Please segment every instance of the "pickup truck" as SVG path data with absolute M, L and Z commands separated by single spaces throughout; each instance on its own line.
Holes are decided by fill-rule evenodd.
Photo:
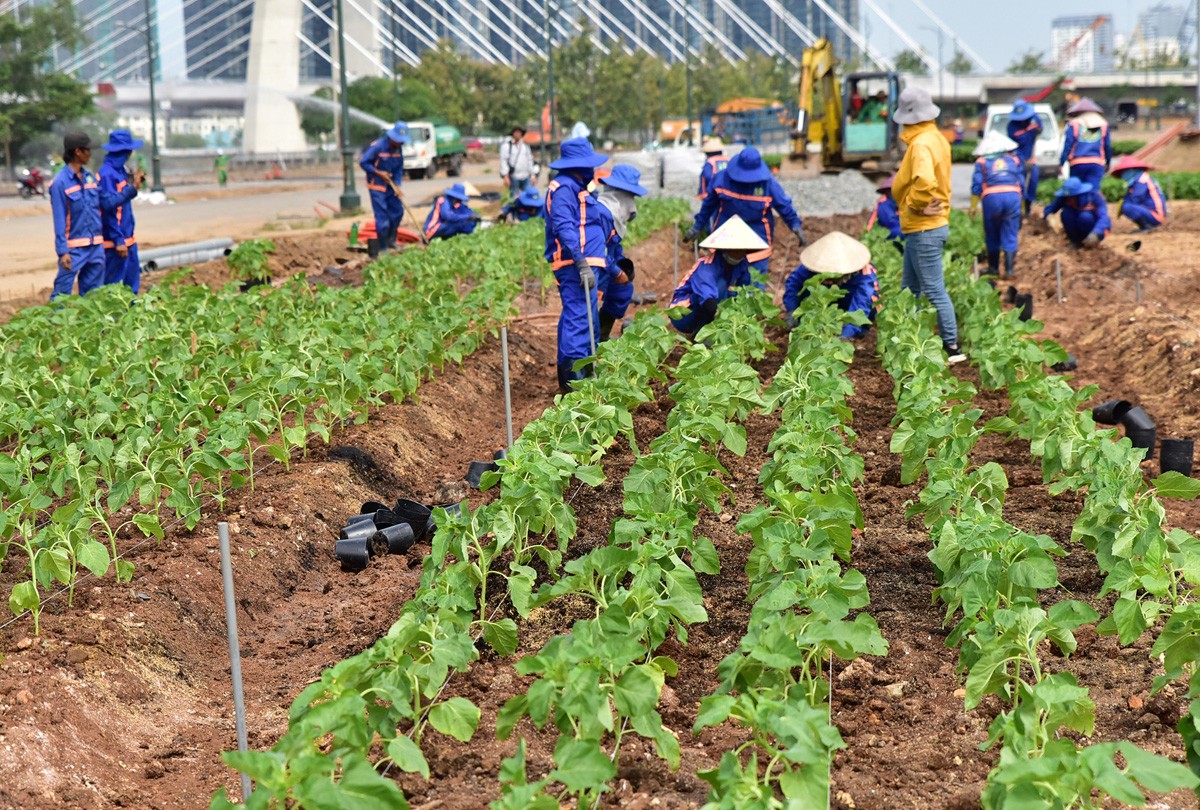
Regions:
M 1037 164 L 1041 170 L 1057 172 L 1064 137 L 1050 104 L 1036 103 L 1032 105 L 1042 124 L 1043 129 L 1035 144 L 1034 155 Z M 985 124 L 981 136 L 989 131 L 996 131 L 1005 135 L 1012 108 L 1012 104 L 992 104 L 987 107 Z
M 424 121 L 413 121 L 408 124 L 412 143 L 403 146 L 405 173 L 411 179 L 433 178 L 441 168 L 450 176 L 460 176 L 466 151 L 460 132 L 454 127 L 434 124 Z

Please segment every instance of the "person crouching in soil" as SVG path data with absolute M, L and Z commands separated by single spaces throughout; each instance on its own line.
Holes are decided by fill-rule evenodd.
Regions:
M 1150 167 L 1142 161 L 1131 157 L 1122 157 L 1112 169 L 1112 174 L 1118 177 L 1127 184 L 1127 193 L 1118 208 L 1117 217 L 1126 216 L 1138 226 L 1139 233 L 1149 231 L 1165 223 L 1167 218 L 1167 209 L 1164 195 L 1160 186 L 1149 174 Z
M 877 313 L 879 297 L 879 287 L 875 269 L 870 262 L 870 250 L 860 241 L 844 233 L 835 231 L 821 237 L 801 253 L 800 264 L 786 279 L 783 301 L 789 329 L 796 325 L 795 311 L 809 294 L 804 285 L 811 278 L 820 277 L 822 284 L 841 286 L 846 292 L 837 304 L 844 312 L 861 312 L 873 323 Z M 866 334 L 871 324 L 859 325 L 847 323 L 842 328 L 841 339 L 848 340 L 858 338 Z
M 480 218 L 468 205 L 469 197 L 463 184 L 457 183 L 448 188 L 436 198 L 424 224 L 424 232 L 427 239 L 431 241 L 436 238 L 446 239 L 457 235 L 473 233 Z
M 712 251 L 697 261 L 674 292 L 671 307 L 688 307 L 688 312 L 671 317 L 672 324 L 681 332 L 692 336 L 703 327 L 714 320 L 720 302 L 737 295 L 737 287 L 753 284 L 748 257 L 767 248 L 767 242 L 756 233 L 738 216 L 734 215 L 728 219 L 699 245 Z
M 1055 193 L 1055 199 L 1045 207 L 1043 215 L 1048 218 L 1052 214 L 1059 213 L 1064 233 L 1074 248 L 1082 247 L 1093 248 L 1103 240 L 1111 229 L 1111 223 L 1107 210 L 1107 204 L 1101 193 L 1091 184 L 1073 176 L 1067 178 Z

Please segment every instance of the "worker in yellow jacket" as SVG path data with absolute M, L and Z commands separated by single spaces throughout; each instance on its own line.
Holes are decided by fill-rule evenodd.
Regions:
M 966 360 L 958 345 L 956 314 L 945 287 L 942 253 L 949 233 L 951 151 L 949 143 L 935 125 L 940 110 L 926 90 L 910 86 L 901 92 L 894 120 L 903 127 L 900 137 L 908 147 L 893 181 L 892 193 L 898 207 L 901 230 L 905 238 L 902 286 L 926 297 L 935 306 L 939 331 L 950 364 Z

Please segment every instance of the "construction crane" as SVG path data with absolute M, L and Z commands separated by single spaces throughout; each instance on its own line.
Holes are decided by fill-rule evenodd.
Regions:
M 1058 66 L 1062 69 L 1067 69 L 1072 61 L 1079 46 L 1084 39 L 1094 35 L 1095 31 L 1109 21 L 1109 17 L 1105 15 L 1098 15 L 1093 21 L 1088 28 L 1082 32 L 1065 48 L 1060 57 Z

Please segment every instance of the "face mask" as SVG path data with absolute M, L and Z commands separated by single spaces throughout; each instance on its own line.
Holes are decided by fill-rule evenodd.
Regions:
M 1121 179 L 1128 184 L 1131 184 L 1138 179 L 1141 173 L 1141 170 L 1127 170 L 1121 173 Z
M 624 237 L 627 225 L 636 215 L 636 196 L 626 191 L 615 189 L 601 182 L 598 196 L 599 201 L 609 209 L 613 216 L 615 229 L 620 237 Z

